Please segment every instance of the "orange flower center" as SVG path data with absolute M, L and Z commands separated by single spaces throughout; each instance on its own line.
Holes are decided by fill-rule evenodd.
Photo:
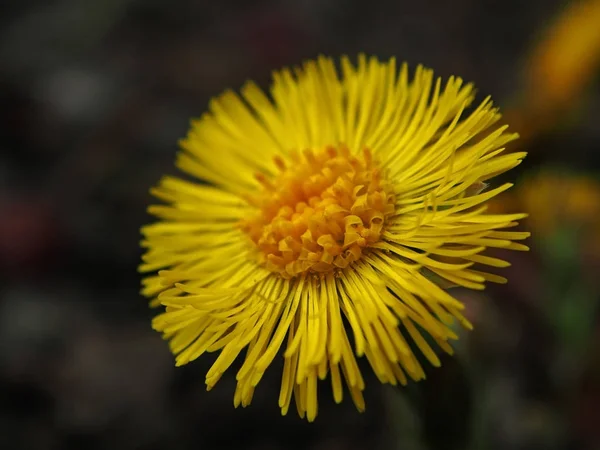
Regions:
M 241 226 L 259 250 L 259 261 L 268 269 L 288 279 L 305 272 L 324 273 L 345 268 L 360 258 L 364 250 L 379 240 L 387 217 L 393 214 L 395 200 L 391 186 L 382 176 L 381 170 L 373 160 L 371 152 L 366 148 L 361 157 L 352 155 L 346 147 L 329 147 L 317 154 L 307 149 L 301 156 L 295 153 L 291 157 L 291 166 L 287 167 L 281 158 L 274 158 L 280 173 L 271 181 L 261 174 L 255 176 L 263 188 L 259 194 L 248 200 L 259 210 L 255 216 L 242 221 Z

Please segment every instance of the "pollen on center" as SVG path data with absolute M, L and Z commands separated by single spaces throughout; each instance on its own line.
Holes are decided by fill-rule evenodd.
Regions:
M 257 214 L 241 222 L 241 227 L 257 247 L 259 262 L 269 270 L 280 274 L 283 278 L 290 279 L 304 272 L 323 273 L 345 268 L 359 259 L 365 250 L 380 239 L 387 217 L 393 214 L 395 200 L 391 186 L 384 178 L 370 151 L 366 149 L 358 156 L 351 154 L 347 147 L 330 147 L 318 152 L 307 150 L 300 155 L 296 153 L 292 154 L 288 166 L 280 157 L 274 158 L 279 174 L 271 179 L 261 174 L 255 175 L 262 187 L 259 194 L 247 200 L 257 208 Z

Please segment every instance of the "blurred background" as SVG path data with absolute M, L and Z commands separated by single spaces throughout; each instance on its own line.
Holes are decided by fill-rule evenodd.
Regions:
M 142 450 L 217 449 L 399 449 L 418 450 L 541 449 L 600 449 L 600 176 L 600 2 L 596 0 L 464 0 L 374 1 L 314 0 L 246 1 L 160 0 L 3 0 L 0 21 L 0 450 L 83 449 Z M 186 134 L 189 118 L 203 113 L 209 98 L 252 78 L 267 87 L 272 70 L 322 53 L 334 56 L 361 52 L 429 66 L 445 77 L 453 73 L 477 84 L 481 98 L 490 93 L 523 139 L 510 148 L 530 151 L 525 163 L 507 177 L 518 185 L 490 206 L 497 211 L 529 211 L 524 227 L 534 233 L 530 253 L 505 255 L 514 264 L 504 272 L 510 284 L 480 292 L 455 292 L 465 303 L 476 330 L 461 337 L 456 358 L 445 358 L 442 369 L 430 370 L 427 381 L 397 391 L 367 377 L 367 412 L 359 415 L 348 401 L 336 407 L 324 382 L 318 421 L 309 425 L 293 414 L 282 418 L 277 407 L 280 368 L 273 366 L 248 409 L 233 410 L 234 370 L 207 394 L 203 375 L 212 362 L 209 356 L 178 370 L 159 335 L 150 329 L 151 312 L 139 294 L 139 227 L 147 221 L 148 190 L 163 173 L 172 173 L 177 139 Z

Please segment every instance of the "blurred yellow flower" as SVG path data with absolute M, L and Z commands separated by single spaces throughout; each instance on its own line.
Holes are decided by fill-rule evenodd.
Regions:
M 519 200 L 519 204 L 510 206 L 525 208 L 532 215 L 528 220 L 528 226 L 541 237 L 550 235 L 560 227 L 576 227 L 583 230 L 588 229 L 593 230 L 600 236 L 600 184 L 594 179 L 579 175 L 550 170 L 546 170 L 533 176 L 528 177 L 514 194 Z
M 600 69 L 600 0 L 581 0 L 569 2 L 553 22 L 545 29 L 527 57 L 525 65 L 523 97 L 517 108 L 506 113 L 511 122 L 524 137 L 528 138 L 552 128 L 562 115 L 571 110 L 578 102 Z
M 547 168 L 535 174 L 525 177 L 516 190 L 503 193 L 492 200 L 489 204 L 489 211 L 500 214 L 519 209 L 527 210 L 530 215 L 525 227 L 532 231 L 542 241 L 553 237 L 563 230 L 573 230 L 582 251 L 590 260 L 597 261 L 600 254 L 600 182 L 592 177 L 572 172 L 567 172 L 556 169 Z
M 194 122 L 176 162 L 179 169 L 211 185 L 166 176 L 152 193 L 166 203 L 148 208 L 160 221 L 143 228 L 145 253 L 140 270 L 147 273 L 143 293 L 164 309 L 152 323 L 169 341 L 178 365 L 186 364 L 207 352 L 221 352 L 205 378 L 210 390 L 238 357 L 244 360 L 238 372 L 234 405 L 248 406 L 265 371 L 281 351 L 284 366 L 279 401 L 282 414 L 287 414 L 293 395 L 298 413 L 312 422 L 317 414 L 317 379 L 330 378 L 334 400 L 341 402 L 345 385 L 359 411 L 365 408 L 362 392 L 365 384 L 355 358 L 365 356 L 380 382 L 395 384 L 425 378 L 424 371 L 408 343 L 410 339 L 435 367 L 441 363 L 430 343 L 452 354 L 448 341 L 458 338 L 451 327 L 455 320 L 470 329 L 459 302 L 426 275 L 471 289 L 483 289 L 486 281 L 505 283 L 505 278 L 481 270 L 480 266 L 505 267 L 509 263 L 484 255 L 488 246 L 523 251 L 528 247 L 512 241 L 525 239 L 529 233 L 509 231 L 525 214 L 487 214 L 485 202 L 512 186 L 506 183 L 486 191 L 485 181 L 518 165 L 525 153 L 502 155 L 503 145 L 517 137 L 494 125 L 500 117 L 488 97 L 468 114 L 465 110 L 474 100 L 474 87 L 453 76 L 444 83 L 429 70 L 418 66 L 411 81 L 406 64 L 397 70 L 395 59 L 385 62 L 360 56 L 356 67 L 342 57 L 340 77 L 333 60 L 323 57 L 292 70 L 277 71 L 268 97 L 251 81 L 242 88 L 240 96 L 230 90 L 210 102 L 210 111 Z M 477 138 L 489 127 L 495 127 L 486 137 Z
M 553 24 L 545 31 L 544 38 L 534 50 L 529 60 L 528 69 L 530 83 L 532 90 L 532 98 L 539 102 L 539 108 L 560 107 L 570 103 L 592 78 L 600 65 L 600 1 L 596 0 L 572 1 Z

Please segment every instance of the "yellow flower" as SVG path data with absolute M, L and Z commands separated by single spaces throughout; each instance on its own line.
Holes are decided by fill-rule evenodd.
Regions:
M 279 401 L 282 414 L 287 414 L 293 395 L 298 413 L 312 422 L 317 414 L 317 380 L 329 377 L 335 401 L 341 403 L 345 386 L 359 411 L 365 408 L 362 392 L 365 384 L 355 358 L 365 356 L 381 383 L 397 384 L 426 377 L 408 342 L 412 341 L 434 366 L 441 364 L 429 342 L 452 354 L 448 341 L 457 337 L 451 326 L 455 321 L 472 328 L 460 311 L 465 307 L 431 278 L 474 289 L 483 289 L 486 281 L 505 283 L 506 279 L 483 271 L 478 266 L 506 267 L 509 263 L 484 255 L 487 246 L 526 251 L 526 246 L 512 241 L 526 238 L 528 233 L 509 231 L 524 214 L 487 215 L 484 202 L 512 186 L 507 183 L 486 191 L 484 181 L 518 165 L 525 153 L 501 154 L 504 144 L 518 137 L 501 126 L 479 140 L 477 135 L 495 124 L 500 116 L 488 98 L 469 114 L 465 112 L 475 96 L 473 86 L 453 77 L 444 83 L 429 70 L 418 66 L 411 82 L 406 64 L 398 72 L 395 61 L 383 62 L 360 55 L 356 67 L 342 57 L 340 77 L 332 60 L 324 57 L 295 69 L 276 72 L 269 97 L 250 81 L 241 90 L 241 97 L 230 90 L 210 102 L 210 111 L 194 122 L 177 159 L 179 169 L 209 185 L 166 176 L 152 193 L 166 203 L 148 208 L 160 221 L 143 228 L 145 253 L 140 271 L 156 273 L 145 278 L 143 293 L 165 309 L 152 323 L 168 339 L 178 365 L 186 364 L 207 352 L 221 352 L 205 379 L 210 390 L 238 356 L 244 360 L 237 377 L 234 405 L 248 406 L 265 371 L 280 353 L 284 366 Z
M 567 4 L 564 10 L 545 31 L 543 37 L 533 49 L 526 67 L 526 77 L 529 107 L 539 114 L 550 114 L 569 106 L 575 99 L 580 97 L 583 90 L 587 87 L 600 66 L 600 0 L 583 0 Z
M 515 108 L 506 112 L 510 122 L 523 136 L 525 142 L 554 128 L 561 118 L 579 104 L 600 70 L 600 0 L 580 0 L 565 3 L 561 11 L 542 32 L 526 57 L 522 75 L 523 79 L 523 89 Z

